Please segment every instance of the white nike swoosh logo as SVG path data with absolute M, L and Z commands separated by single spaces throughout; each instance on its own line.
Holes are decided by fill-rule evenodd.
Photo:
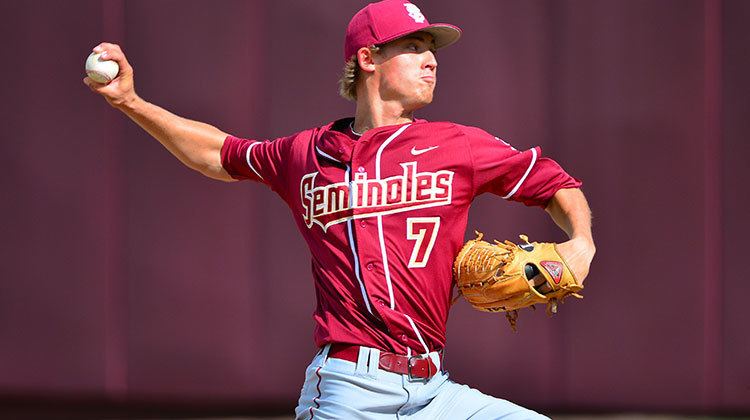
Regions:
M 433 146 L 423 149 L 416 149 L 415 145 L 411 150 L 411 154 L 416 156 L 438 148 L 440 146 Z

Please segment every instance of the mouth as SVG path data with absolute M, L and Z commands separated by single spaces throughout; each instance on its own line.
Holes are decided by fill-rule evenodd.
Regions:
M 421 76 L 421 80 L 423 80 L 428 83 L 433 84 L 436 82 L 436 77 L 432 75 Z

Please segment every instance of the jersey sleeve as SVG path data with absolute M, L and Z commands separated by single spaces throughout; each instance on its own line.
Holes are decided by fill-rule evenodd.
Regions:
M 263 183 L 276 190 L 283 176 L 284 159 L 287 154 L 287 150 L 291 141 L 291 137 L 260 141 L 240 138 L 229 135 L 225 140 L 221 150 L 221 159 L 223 168 L 236 180 L 251 180 Z
M 571 176 L 554 160 L 542 156 L 540 147 L 535 147 L 521 152 L 501 139 L 475 127 L 464 127 L 473 166 L 475 196 L 489 191 L 505 199 L 521 202 L 528 206 L 544 207 L 558 190 L 565 188 L 577 188 L 581 186 L 581 181 Z

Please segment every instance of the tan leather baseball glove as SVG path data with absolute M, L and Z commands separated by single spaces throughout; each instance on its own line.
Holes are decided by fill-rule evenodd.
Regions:
M 482 240 L 483 234 L 476 231 L 477 239 L 467 241 L 454 261 L 453 271 L 459 292 L 475 309 L 488 312 L 505 312 L 512 329 L 516 331 L 517 310 L 537 304 L 546 304 L 548 316 L 556 313 L 558 304 L 567 296 L 582 297 L 578 292 L 583 289 L 562 257 L 558 254 L 554 243 L 545 243 L 529 242 L 527 235 L 519 235 L 525 243 L 517 245 L 507 240 L 503 243 L 496 241 L 492 244 Z M 539 274 L 545 281 L 535 286 L 530 280 Z

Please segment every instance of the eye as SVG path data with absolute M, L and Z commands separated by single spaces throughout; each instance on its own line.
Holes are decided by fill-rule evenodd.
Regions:
M 419 46 L 415 43 L 410 43 L 408 44 L 407 45 L 407 50 L 415 52 L 419 51 Z

